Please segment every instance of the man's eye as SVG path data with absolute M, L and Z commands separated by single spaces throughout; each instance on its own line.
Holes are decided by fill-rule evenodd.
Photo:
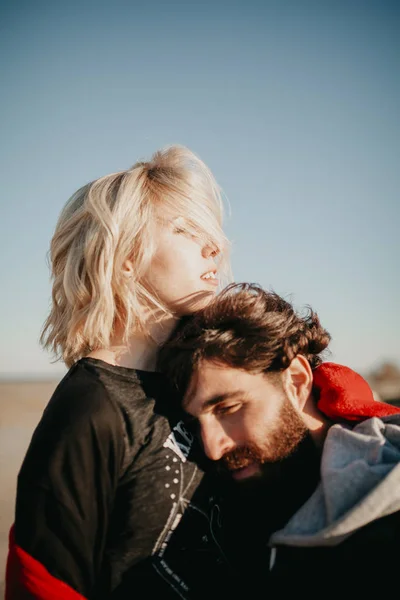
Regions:
M 174 227 L 173 233 L 174 232 L 176 234 L 182 234 L 187 233 L 185 229 L 181 227 Z
M 218 406 L 215 410 L 216 414 L 223 415 L 231 414 L 237 411 L 242 407 L 241 403 L 234 403 L 236 404 L 228 405 L 224 405 Z

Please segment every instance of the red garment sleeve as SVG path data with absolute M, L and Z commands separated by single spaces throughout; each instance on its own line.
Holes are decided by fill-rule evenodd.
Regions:
M 85 597 L 91 597 L 109 584 L 109 573 L 103 566 L 104 554 L 112 508 L 124 451 L 124 433 L 121 416 L 100 382 L 84 373 L 78 373 L 64 381 L 48 404 L 34 432 L 18 475 L 14 524 L 15 545 L 54 577 Z
M 10 528 L 9 539 L 9 549 L 6 568 L 6 585 L 5 600 L 85 600 L 85 597 L 80 594 L 65 583 L 51 575 L 45 567 L 21 548 L 15 542 L 14 529 L 14 525 Z
M 375 400 L 373 393 L 368 383 L 360 374 L 345 366 L 336 363 L 326 362 L 317 367 L 313 373 L 313 390 L 317 397 L 317 406 L 321 412 L 333 420 L 359 421 L 373 417 L 384 417 L 400 413 L 400 408 L 393 405 Z

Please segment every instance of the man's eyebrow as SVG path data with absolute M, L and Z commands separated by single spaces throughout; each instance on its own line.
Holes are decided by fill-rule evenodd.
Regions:
M 214 407 L 216 405 L 228 400 L 232 400 L 239 397 L 243 397 L 243 391 L 239 390 L 235 390 L 237 391 L 228 392 L 216 395 L 210 398 L 203 403 L 200 410 L 203 410 Z M 194 394 L 191 394 L 185 401 L 183 407 L 187 407 L 193 399 Z

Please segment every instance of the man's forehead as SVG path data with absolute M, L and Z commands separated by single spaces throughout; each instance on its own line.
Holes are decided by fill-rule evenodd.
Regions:
M 202 389 L 204 386 L 204 378 L 201 377 L 201 373 L 197 368 L 192 374 L 191 378 L 183 399 L 183 408 L 186 410 L 190 410 L 190 407 L 195 404 L 202 404 L 202 396 L 206 395 Z
M 198 389 L 199 390 L 205 390 L 209 388 L 214 389 L 221 381 L 225 381 L 228 379 L 235 378 L 235 372 L 240 370 L 239 369 L 235 369 L 225 364 L 203 359 L 198 364 L 192 374 L 189 387 Z
M 251 386 L 251 379 L 256 375 L 245 370 L 207 361 L 203 361 L 193 374 L 189 385 L 184 397 L 183 404 L 184 409 L 188 412 L 198 412 L 206 408 L 230 398 L 236 397 L 245 395 Z
M 229 368 L 211 362 L 202 360 L 192 375 L 187 390 L 184 396 L 183 406 L 186 410 L 193 406 L 197 407 L 202 405 L 220 390 L 224 391 L 226 389 L 224 373 L 224 369 Z

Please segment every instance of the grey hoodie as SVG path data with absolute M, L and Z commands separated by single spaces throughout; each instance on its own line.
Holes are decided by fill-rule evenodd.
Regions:
M 321 480 L 314 493 L 288 522 L 285 527 L 272 535 L 268 544 L 274 549 L 271 553 L 271 569 L 275 556 L 274 546 L 279 545 L 304 547 L 327 546 L 336 546 L 364 525 L 400 510 L 400 414 L 381 418 L 370 418 L 352 427 L 344 425 L 335 424 L 329 430 L 324 444 L 321 461 Z

